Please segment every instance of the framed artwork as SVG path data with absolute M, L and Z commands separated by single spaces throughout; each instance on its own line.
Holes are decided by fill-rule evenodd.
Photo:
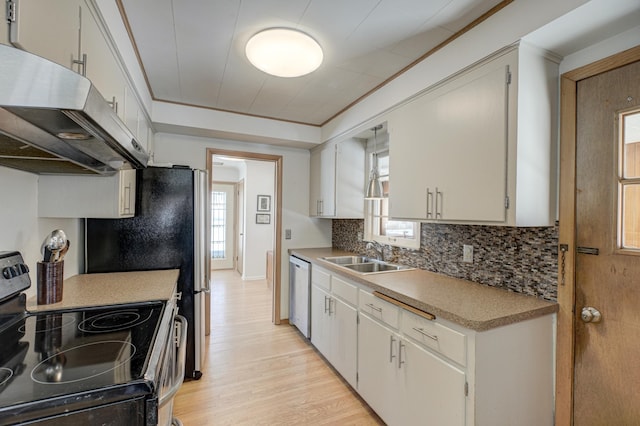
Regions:
M 262 212 L 270 212 L 271 196 L 267 195 L 266 195 L 258 195 L 257 198 L 257 211 Z
M 256 224 L 270 224 L 270 214 L 256 214 Z

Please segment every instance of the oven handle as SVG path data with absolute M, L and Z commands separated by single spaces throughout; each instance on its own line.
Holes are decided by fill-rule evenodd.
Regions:
M 176 323 L 179 323 L 179 328 L 177 328 L 179 334 L 176 339 L 179 343 L 177 349 L 177 360 L 176 358 L 177 369 L 172 386 L 166 394 L 160 396 L 157 406 L 161 407 L 173 398 L 180 388 L 183 382 L 185 371 L 186 345 L 187 331 L 187 326 L 188 324 L 186 318 L 180 315 L 175 316 Z

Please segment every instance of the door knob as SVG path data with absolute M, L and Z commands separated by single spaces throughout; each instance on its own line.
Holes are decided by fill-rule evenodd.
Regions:
M 596 308 L 590 307 L 583 307 L 581 314 L 581 319 L 586 323 L 598 323 L 600 322 L 602 318 L 601 314 Z

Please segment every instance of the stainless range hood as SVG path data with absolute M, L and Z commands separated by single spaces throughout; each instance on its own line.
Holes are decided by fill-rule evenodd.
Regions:
M 133 168 L 145 168 L 148 161 L 148 155 L 102 96 L 89 80 L 71 70 L 45 59 L 13 47 L 0 44 L 0 165 L 41 174 L 76 174 L 111 175 L 128 162 Z

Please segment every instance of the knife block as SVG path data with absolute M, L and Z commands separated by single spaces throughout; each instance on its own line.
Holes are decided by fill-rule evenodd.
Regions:
M 63 289 L 64 261 L 58 262 L 37 262 L 37 304 L 50 304 L 62 301 Z

